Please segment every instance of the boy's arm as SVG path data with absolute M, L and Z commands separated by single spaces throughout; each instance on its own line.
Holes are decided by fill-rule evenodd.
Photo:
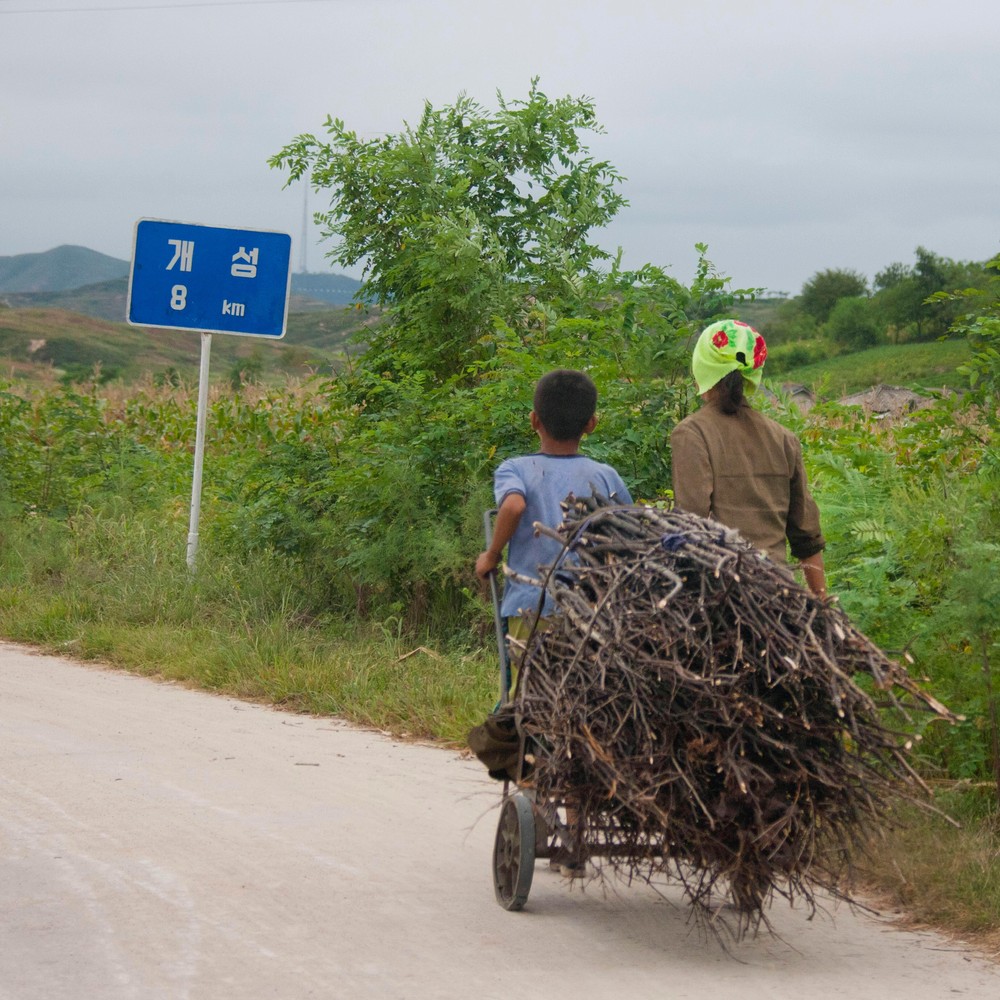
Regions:
M 489 548 L 480 554 L 476 561 L 475 570 L 478 577 L 485 579 L 495 570 L 500 561 L 503 550 L 514 534 L 526 507 L 525 497 L 519 493 L 509 493 L 504 498 L 498 510 L 491 543 Z

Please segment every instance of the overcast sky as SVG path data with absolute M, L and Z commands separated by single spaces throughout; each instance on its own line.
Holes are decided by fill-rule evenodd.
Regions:
M 283 190 L 284 178 L 266 160 L 301 131 L 319 133 L 328 113 L 363 135 L 376 135 L 418 120 L 425 99 L 440 107 L 464 92 L 486 106 L 525 95 L 534 75 L 548 96 L 589 96 L 606 131 L 588 144 L 623 173 L 629 205 L 599 240 L 609 250 L 622 246 L 627 264 L 656 263 L 686 283 L 695 271 L 695 242 L 709 243 L 711 259 L 735 284 L 795 293 L 816 270 L 852 267 L 870 277 L 889 262 L 911 263 L 918 244 L 957 260 L 985 260 L 1000 249 L 1000 4 L 995 0 L 839 0 L 835 2 L 728 0 L 503 0 L 177 0 L 0 0 L 0 257 L 76 244 L 128 260 L 136 219 L 155 218 L 237 228 L 275 229 L 292 234 L 294 269 L 326 269 L 314 227 L 303 242 L 305 200 L 302 184 Z M 321 195 L 309 194 L 309 211 L 322 207 Z

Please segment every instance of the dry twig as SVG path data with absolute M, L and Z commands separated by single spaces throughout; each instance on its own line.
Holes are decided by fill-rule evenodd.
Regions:
M 819 600 L 730 530 L 694 515 L 643 507 L 616 507 L 597 496 L 566 501 L 564 522 L 555 533 L 565 547 L 543 582 L 561 612 L 554 627 L 529 639 L 514 703 L 534 762 L 528 780 L 540 797 L 576 803 L 581 834 L 593 859 L 629 878 L 651 879 L 662 872 L 679 880 L 701 916 L 712 920 L 711 895 L 725 889 L 740 916 L 737 936 L 767 923 L 763 907 L 776 894 L 815 906 L 817 889 L 839 895 L 850 856 L 873 826 L 886 823 L 890 799 L 901 792 L 918 797 L 926 789 L 906 758 L 907 738 L 887 727 L 879 707 L 890 706 L 905 716 L 918 709 L 952 720 L 948 710 L 919 689 L 906 672 L 860 633 L 837 606 Z

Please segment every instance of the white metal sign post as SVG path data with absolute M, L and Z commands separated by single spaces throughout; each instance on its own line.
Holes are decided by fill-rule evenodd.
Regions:
M 205 434 L 206 430 L 209 380 L 209 366 L 212 337 L 210 333 L 201 332 L 201 347 L 195 452 L 186 558 L 189 569 L 194 570 L 198 545 Z
M 280 339 L 285 334 L 290 281 L 291 238 L 288 234 L 259 230 L 238 230 L 146 219 L 136 223 L 126 319 L 130 325 L 201 331 L 201 355 L 192 496 L 186 562 L 193 570 L 197 555 L 212 332 Z

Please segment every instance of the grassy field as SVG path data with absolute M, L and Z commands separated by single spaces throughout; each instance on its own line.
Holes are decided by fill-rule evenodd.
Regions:
M 188 385 L 197 381 L 200 347 L 199 334 L 186 331 L 147 331 L 56 308 L 10 308 L 0 307 L 0 373 L 39 382 L 51 381 L 67 371 L 79 375 L 97 367 L 127 382 L 173 369 Z M 289 313 L 286 336 L 281 340 L 219 335 L 212 339 L 213 374 L 217 377 L 250 360 L 262 379 L 327 371 L 357 347 L 356 339 L 381 318 L 378 310 L 335 307 Z M 968 343 L 962 339 L 881 347 L 833 357 L 813 364 L 785 369 L 771 366 L 766 374 L 775 381 L 804 384 L 812 388 L 820 399 L 834 399 L 881 383 L 905 386 L 916 390 L 961 389 L 966 380 L 954 370 L 969 357 Z M 774 309 L 774 303 L 763 302 L 760 310 Z
M 0 308 L 0 373 L 36 383 L 48 383 L 67 373 L 81 378 L 97 370 L 127 383 L 173 371 L 186 384 L 197 383 L 200 353 L 200 333 L 190 331 L 146 330 L 58 309 Z M 254 337 L 218 335 L 212 338 L 212 377 L 221 378 L 242 363 L 251 363 L 262 380 L 329 370 L 354 348 L 353 337 L 377 320 L 377 313 L 337 307 L 289 314 L 285 338 L 278 340 Z
M 307 713 L 338 715 L 357 723 L 400 734 L 461 745 L 469 728 L 481 721 L 495 700 L 496 668 L 487 642 L 434 650 L 422 640 L 405 635 L 398 619 L 368 625 L 319 619 L 296 604 L 287 562 L 263 554 L 252 565 L 238 564 L 205 546 L 199 553 L 200 572 L 192 578 L 184 561 L 187 508 L 179 505 L 165 522 L 162 516 L 80 514 L 70 526 L 39 517 L 20 521 L 0 519 L 0 635 L 56 652 Z
M 488 606 L 483 598 L 478 621 L 460 637 L 445 641 L 408 633 L 397 617 L 366 623 L 335 618 L 296 602 L 307 587 L 288 563 L 264 553 L 242 563 L 213 548 L 210 530 L 204 536 L 199 571 L 193 578 L 184 564 L 187 510 L 186 496 L 147 510 L 131 507 L 119 488 L 101 511 L 86 507 L 63 519 L 0 507 L 0 635 L 51 651 L 306 713 L 337 716 L 404 737 L 439 740 L 445 746 L 461 747 L 469 728 L 480 722 L 494 704 L 497 672 Z M 899 828 L 874 841 L 869 859 L 859 859 L 863 888 L 918 923 L 941 928 L 1000 955 L 1000 823 L 990 788 L 950 785 L 937 789 L 938 805 L 963 823 L 959 830 L 924 811 L 900 806 Z M 943 342 L 864 351 L 790 374 L 789 381 L 811 382 L 822 395 L 837 395 L 880 382 L 910 385 L 961 384 L 953 368 L 968 356 L 965 342 Z M 16 309 L 20 341 L 46 334 L 59 319 Z M 127 334 L 148 340 L 149 334 L 106 323 L 92 328 L 95 341 Z M 0 310 L 0 338 L 10 332 L 8 311 Z M 112 410 L 128 388 L 113 386 Z M 240 397 L 255 412 L 253 391 L 247 389 Z M 318 333 L 346 334 L 345 327 Z
M 947 389 L 960 390 L 967 385 L 966 379 L 955 370 L 970 358 L 970 350 L 967 340 L 959 339 L 891 346 L 887 345 L 831 358 L 824 361 L 769 374 L 780 381 L 807 385 L 823 400 L 839 398 L 879 384 L 902 386 L 918 391 Z

